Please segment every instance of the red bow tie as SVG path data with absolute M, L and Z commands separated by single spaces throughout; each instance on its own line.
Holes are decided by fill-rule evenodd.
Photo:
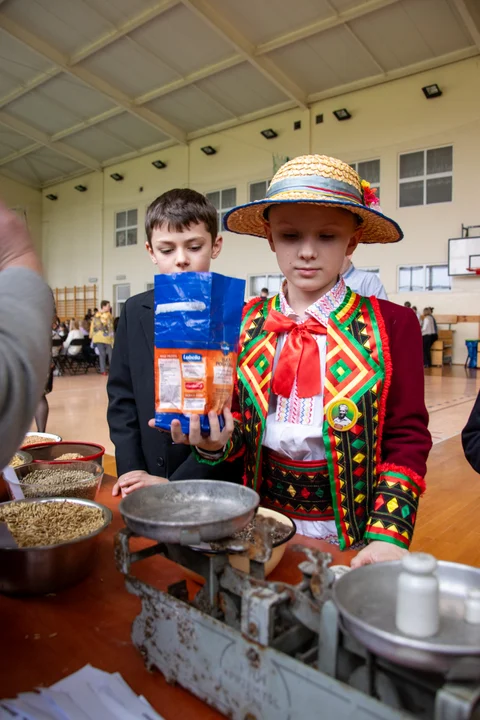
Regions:
M 320 358 L 318 345 L 312 334 L 327 335 L 327 329 L 316 320 L 310 317 L 303 323 L 298 323 L 284 315 L 272 309 L 270 311 L 264 326 L 265 331 L 277 334 L 288 333 L 275 371 L 272 389 L 275 394 L 289 399 L 292 391 L 295 378 L 297 378 L 297 389 L 299 398 L 313 397 L 319 394 L 321 389 L 321 379 Z

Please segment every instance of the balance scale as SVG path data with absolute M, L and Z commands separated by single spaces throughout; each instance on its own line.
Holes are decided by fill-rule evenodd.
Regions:
M 205 502 L 189 500 L 187 522 L 165 502 L 166 493 L 201 492 L 199 485 L 215 481 L 185 481 L 142 489 L 124 499 L 120 508 L 127 525 L 115 537 L 115 558 L 118 569 L 125 575 L 126 588 L 141 599 L 142 608 L 132 627 L 132 641 L 142 655 L 148 669 L 157 668 L 170 683 L 177 683 L 233 720 L 405 720 L 422 717 L 426 720 L 480 720 L 480 625 L 470 625 L 463 620 L 465 598 L 470 588 L 480 588 L 480 569 L 439 561 L 437 573 L 440 587 L 440 631 L 432 638 L 417 640 L 402 635 L 395 628 L 396 582 L 402 565 L 398 562 L 370 565 L 338 575 L 329 554 L 299 545 L 291 549 L 305 554 L 298 566 L 303 579 L 295 585 L 265 580 L 265 565 L 271 557 L 272 546 L 269 523 L 258 521 L 252 541 L 206 539 L 218 526 L 218 504 L 215 500 L 215 519 L 209 525 Z M 130 574 L 131 566 L 159 554 L 202 577 L 205 582 L 193 600 L 189 600 L 186 581 L 175 583 L 164 592 Z M 227 556 L 234 553 L 245 554 L 250 560 L 249 574 L 231 567 Z M 138 552 L 130 550 L 130 539 L 141 536 L 161 541 Z M 236 496 L 247 488 L 220 482 Z M 194 507 L 202 522 L 194 528 L 190 517 Z M 170 541 L 177 531 L 178 541 Z

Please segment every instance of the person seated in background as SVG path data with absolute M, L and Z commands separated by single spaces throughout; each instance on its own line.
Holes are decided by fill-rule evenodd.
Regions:
M 68 332 L 65 322 L 61 322 L 57 328 L 57 332 L 59 336 L 62 340 L 66 339 Z
M 476 400 L 467 423 L 462 433 L 462 443 L 466 459 L 477 473 L 480 473 L 480 392 Z
M 90 323 L 84 319 L 79 325 L 80 329 L 81 334 L 82 332 L 82 337 L 89 337 Z
M 80 325 L 78 321 L 74 320 L 71 324 L 70 331 L 63 345 L 63 349 L 66 354 L 71 356 L 75 356 L 82 352 L 82 345 L 75 345 L 71 346 L 72 340 L 83 340 L 84 335 L 80 329 Z
M 435 326 L 435 322 L 432 314 L 432 310 L 430 307 L 426 307 L 423 312 L 422 327 L 423 351 L 424 367 L 431 367 L 431 347 L 438 337 Z
M 266 288 L 262 288 L 260 294 L 260 298 L 265 299 L 267 299 L 269 295 L 269 291 L 268 288 L 264 287 Z
M 375 273 L 358 269 L 352 264 L 351 255 L 345 257 L 341 270 L 341 275 L 346 285 L 355 292 L 365 297 L 369 297 L 374 296 L 380 299 L 388 300 L 388 296 L 380 279 Z

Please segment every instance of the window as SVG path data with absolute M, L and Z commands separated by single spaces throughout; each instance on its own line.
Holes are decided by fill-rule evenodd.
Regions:
M 249 201 L 252 202 L 264 199 L 266 196 L 270 180 L 267 180 L 251 183 L 250 182 L 249 189 Z
M 400 155 L 399 174 L 399 207 L 405 207 L 448 202 L 452 202 L 453 146 L 448 146 Z
M 118 317 L 120 316 L 124 305 L 130 296 L 130 284 L 119 284 L 114 286 L 115 308 L 115 316 Z
M 154 283 L 146 283 L 146 291 L 149 291 L 154 289 Z
M 442 291 L 451 289 L 451 279 L 448 273 L 448 265 L 425 265 L 405 266 L 399 267 L 398 288 L 398 292 L 427 291 Z
M 374 160 L 364 161 L 352 163 L 349 165 L 355 170 L 356 170 L 362 180 L 369 182 L 371 187 L 376 189 L 376 194 L 379 199 L 380 197 L 380 162 L 379 158 Z
M 138 213 L 136 208 L 131 210 L 122 211 L 115 214 L 115 241 L 116 247 L 121 247 L 135 245 L 137 244 L 138 218 Z
M 275 274 L 252 275 L 249 276 L 249 285 L 248 283 L 250 297 L 255 297 L 260 296 L 261 290 L 264 288 L 268 288 L 269 297 L 276 294 L 280 291 L 284 276 L 280 273 L 273 273 Z
M 206 197 L 214 206 L 217 210 L 218 214 L 219 229 L 223 229 L 223 221 L 226 213 L 236 205 L 236 188 L 230 188 L 206 193 Z

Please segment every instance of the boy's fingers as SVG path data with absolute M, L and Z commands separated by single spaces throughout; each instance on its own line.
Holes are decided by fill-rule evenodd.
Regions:
M 127 487 L 124 487 L 123 490 L 124 495 L 127 495 L 145 486 L 143 482 L 136 482 L 136 483 Z
M 120 492 L 120 486 L 118 480 L 114 485 L 112 491 L 112 496 L 117 496 Z
M 200 419 L 198 415 L 191 415 L 190 418 L 190 428 L 187 445 L 188 444 L 195 446 L 200 444 L 202 440 L 200 424 Z
M 214 443 L 218 443 L 221 439 L 222 433 L 220 429 L 219 419 L 215 411 L 211 411 L 208 415 L 210 427 L 210 441 Z
M 173 420 L 171 424 L 171 433 L 172 439 L 175 444 L 180 444 L 185 443 L 185 437 L 182 431 L 181 426 L 179 420 Z

